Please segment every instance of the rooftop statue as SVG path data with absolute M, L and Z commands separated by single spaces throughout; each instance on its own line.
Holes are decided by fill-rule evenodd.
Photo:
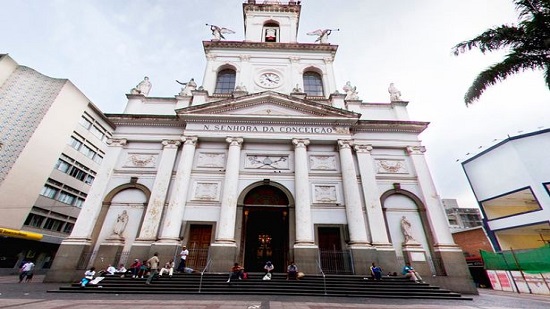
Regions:
M 236 33 L 232 30 L 227 28 L 221 27 L 214 25 L 206 24 L 208 27 L 209 25 L 212 32 L 213 38 L 212 40 L 214 40 L 218 41 L 226 38 L 222 35 L 225 34 L 231 34 Z
M 397 101 L 401 101 L 401 92 L 395 87 L 394 83 L 390 83 L 388 90 L 388 91 L 390 94 L 390 101 L 393 102 Z
M 356 90 L 356 86 L 352 86 L 350 82 L 349 80 L 342 89 L 346 92 L 346 95 L 345 100 L 359 100 L 358 92 Z
M 143 80 L 135 87 L 131 89 L 130 93 L 133 94 L 140 94 L 146 96 L 148 95 L 152 86 L 152 85 L 147 76 L 145 76 Z
M 317 29 L 317 30 L 307 33 L 307 35 L 314 35 L 318 36 L 315 42 L 319 42 L 321 44 L 327 44 L 328 42 L 328 37 L 331 33 L 333 31 L 339 31 L 339 29 L 327 29 L 321 30 L 323 29 Z
M 176 80 L 177 83 L 184 86 L 185 87 L 182 87 L 180 92 L 179 95 L 182 96 L 190 96 L 192 95 L 192 91 L 196 89 L 197 87 L 197 85 L 193 78 L 191 78 L 191 80 L 189 82 L 185 83 L 179 82 L 181 81 Z

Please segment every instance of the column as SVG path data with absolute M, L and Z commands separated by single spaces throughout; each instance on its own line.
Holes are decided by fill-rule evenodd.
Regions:
M 432 232 L 436 246 L 444 245 L 456 246 L 448 227 L 448 221 L 444 213 L 430 173 L 424 155 L 426 150 L 424 146 L 408 146 L 406 150 L 411 159 L 416 172 L 421 192 L 423 196 L 426 209 L 426 214 L 430 222 L 429 223 L 432 229 Z
M 295 184 L 296 232 L 296 245 L 312 245 L 314 242 L 313 231 L 313 227 L 311 215 L 311 207 L 310 188 L 307 153 L 307 147 L 310 142 L 308 139 L 293 139 L 292 142 L 295 146 Z
M 184 215 L 185 203 L 186 203 L 193 162 L 197 141 L 197 137 L 189 136 L 182 136 L 183 146 L 182 151 L 175 178 L 168 206 L 165 213 L 163 226 L 160 238 L 161 241 L 178 242 L 180 230 Z
M 181 142 L 173 140 L 162 140 L 163 149 L 161 159 L 159 163 L 149 202 L 146 209 L 146 213 L 143 222 L 139 235 L 138 240 L 144 241 L 151 240 L 156 240 L 165 202 L 169 184 L 171 179 L 173 169 L 178 148 Z
M 372 244 L 376 246 L 391 246 L 386 230 L 384 217 L 375 175 L 375 170 L 374 161 L 371 154 L 373 148 L 372 145 L 355 145 L 354 148 L 356 152 L 363 193 L 365 200 L 365 205 L 368 223 Z
M 216 242 L 221 243 L 235 243 L 235 239 L 234 235 L 236 214 L 238 193 L 239 174 L 240 166 L 240 153 L 243 141 L 243 138 L 235 137 L 228 137 L 226 140 L 229 144 L 224 183 L 219 222 L 218 224 L 217 231 Z
M 105 196 L 107 188 L 115 167 L 123 148 L 127 143 L 127 139 L 109 139 L 107 143 L 109 147 L 98 171 L 93 185 L 90 190 L 70 236 L 67 240 L 78 239 L 85 240 L 89 240 L 101 210 L 103 199 Z
M 368 245 L 368 240 L 363 212 L 355 168 L 351 147 L 353 144 L 353 140 L 338 140 L 339 151 L 341 163 L 341 167 L 344 191 L 345 205 L 347 219 L 351 246 L 364 246 Z

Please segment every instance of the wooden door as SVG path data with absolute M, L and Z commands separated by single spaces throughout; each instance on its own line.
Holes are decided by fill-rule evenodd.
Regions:
M 206 266 L 208 255 L 208 251 L 211 243 L 212 227 L 211 225 L 196 225 L 194 224 L 190 226 L 189 241 L 187 245 L 189 251 L 189 255 L 187 261 L 187 266 L 192 268 L 196 270 L 201 270 Z

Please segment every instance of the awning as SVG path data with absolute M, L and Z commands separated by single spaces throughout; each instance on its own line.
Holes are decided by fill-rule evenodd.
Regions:
M 0 228 L 0 236 L 5 236 L 10 237 L 27 239 L 34 240 L 41 240 L 43 237 L 43 235 L 38 233 L 24 231 L 5 228 Z

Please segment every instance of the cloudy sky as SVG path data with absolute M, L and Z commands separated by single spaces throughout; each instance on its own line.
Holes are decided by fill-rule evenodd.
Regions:
M 461 207 L 472 207 L 476 205 L 460 162 L 505 138 L 550 126 L 550 91 L 545 87 L 541 72 L 526 72 L 490 88 L 474 106 L 464 107 L 463 94 L 480 71 L 503 58 L 504 53 L 485 55 L 475 51 L 456 57 L 450 51 L 456 43 L 473 37 L 490 27 L 517 22 L 513 0 L 303 0 L 299 34 L 299 42 L 313 42 L 315 38 L 305 34 L 319 28 L 340 28 L 330 36 L 329 43 L 340 45 L 335 61 L 336 81 L 343 86 L 348 81 L 357 86 L 361 100 L 368 102 L 389 102 L 387 87 L 393 81 L 403 94 L 402 99 L 409 101 L 410 119 L 432 123 L 420 137 L 427 148 L 426 156 L 441 198 L 457 198 Z M 206 64 L 201 41 L 211 39 L 210 29 L 204 23 L 214 24 L 232 29 L 237 33 L 228 36 L 229 40 L 243 40 L 242 0 L 0 0 L 0 53 L 7 53 L 20 64 L 31 67 L 48 76 L 69 79 L 93 102 L 107 113 L 121 113 L 126 103 L 125 94 L 147 75 L 153 84 L 150 96 L 173 97 L 181 88 L 174 80 L 186 81 L 193 77 L 200 85 Z

